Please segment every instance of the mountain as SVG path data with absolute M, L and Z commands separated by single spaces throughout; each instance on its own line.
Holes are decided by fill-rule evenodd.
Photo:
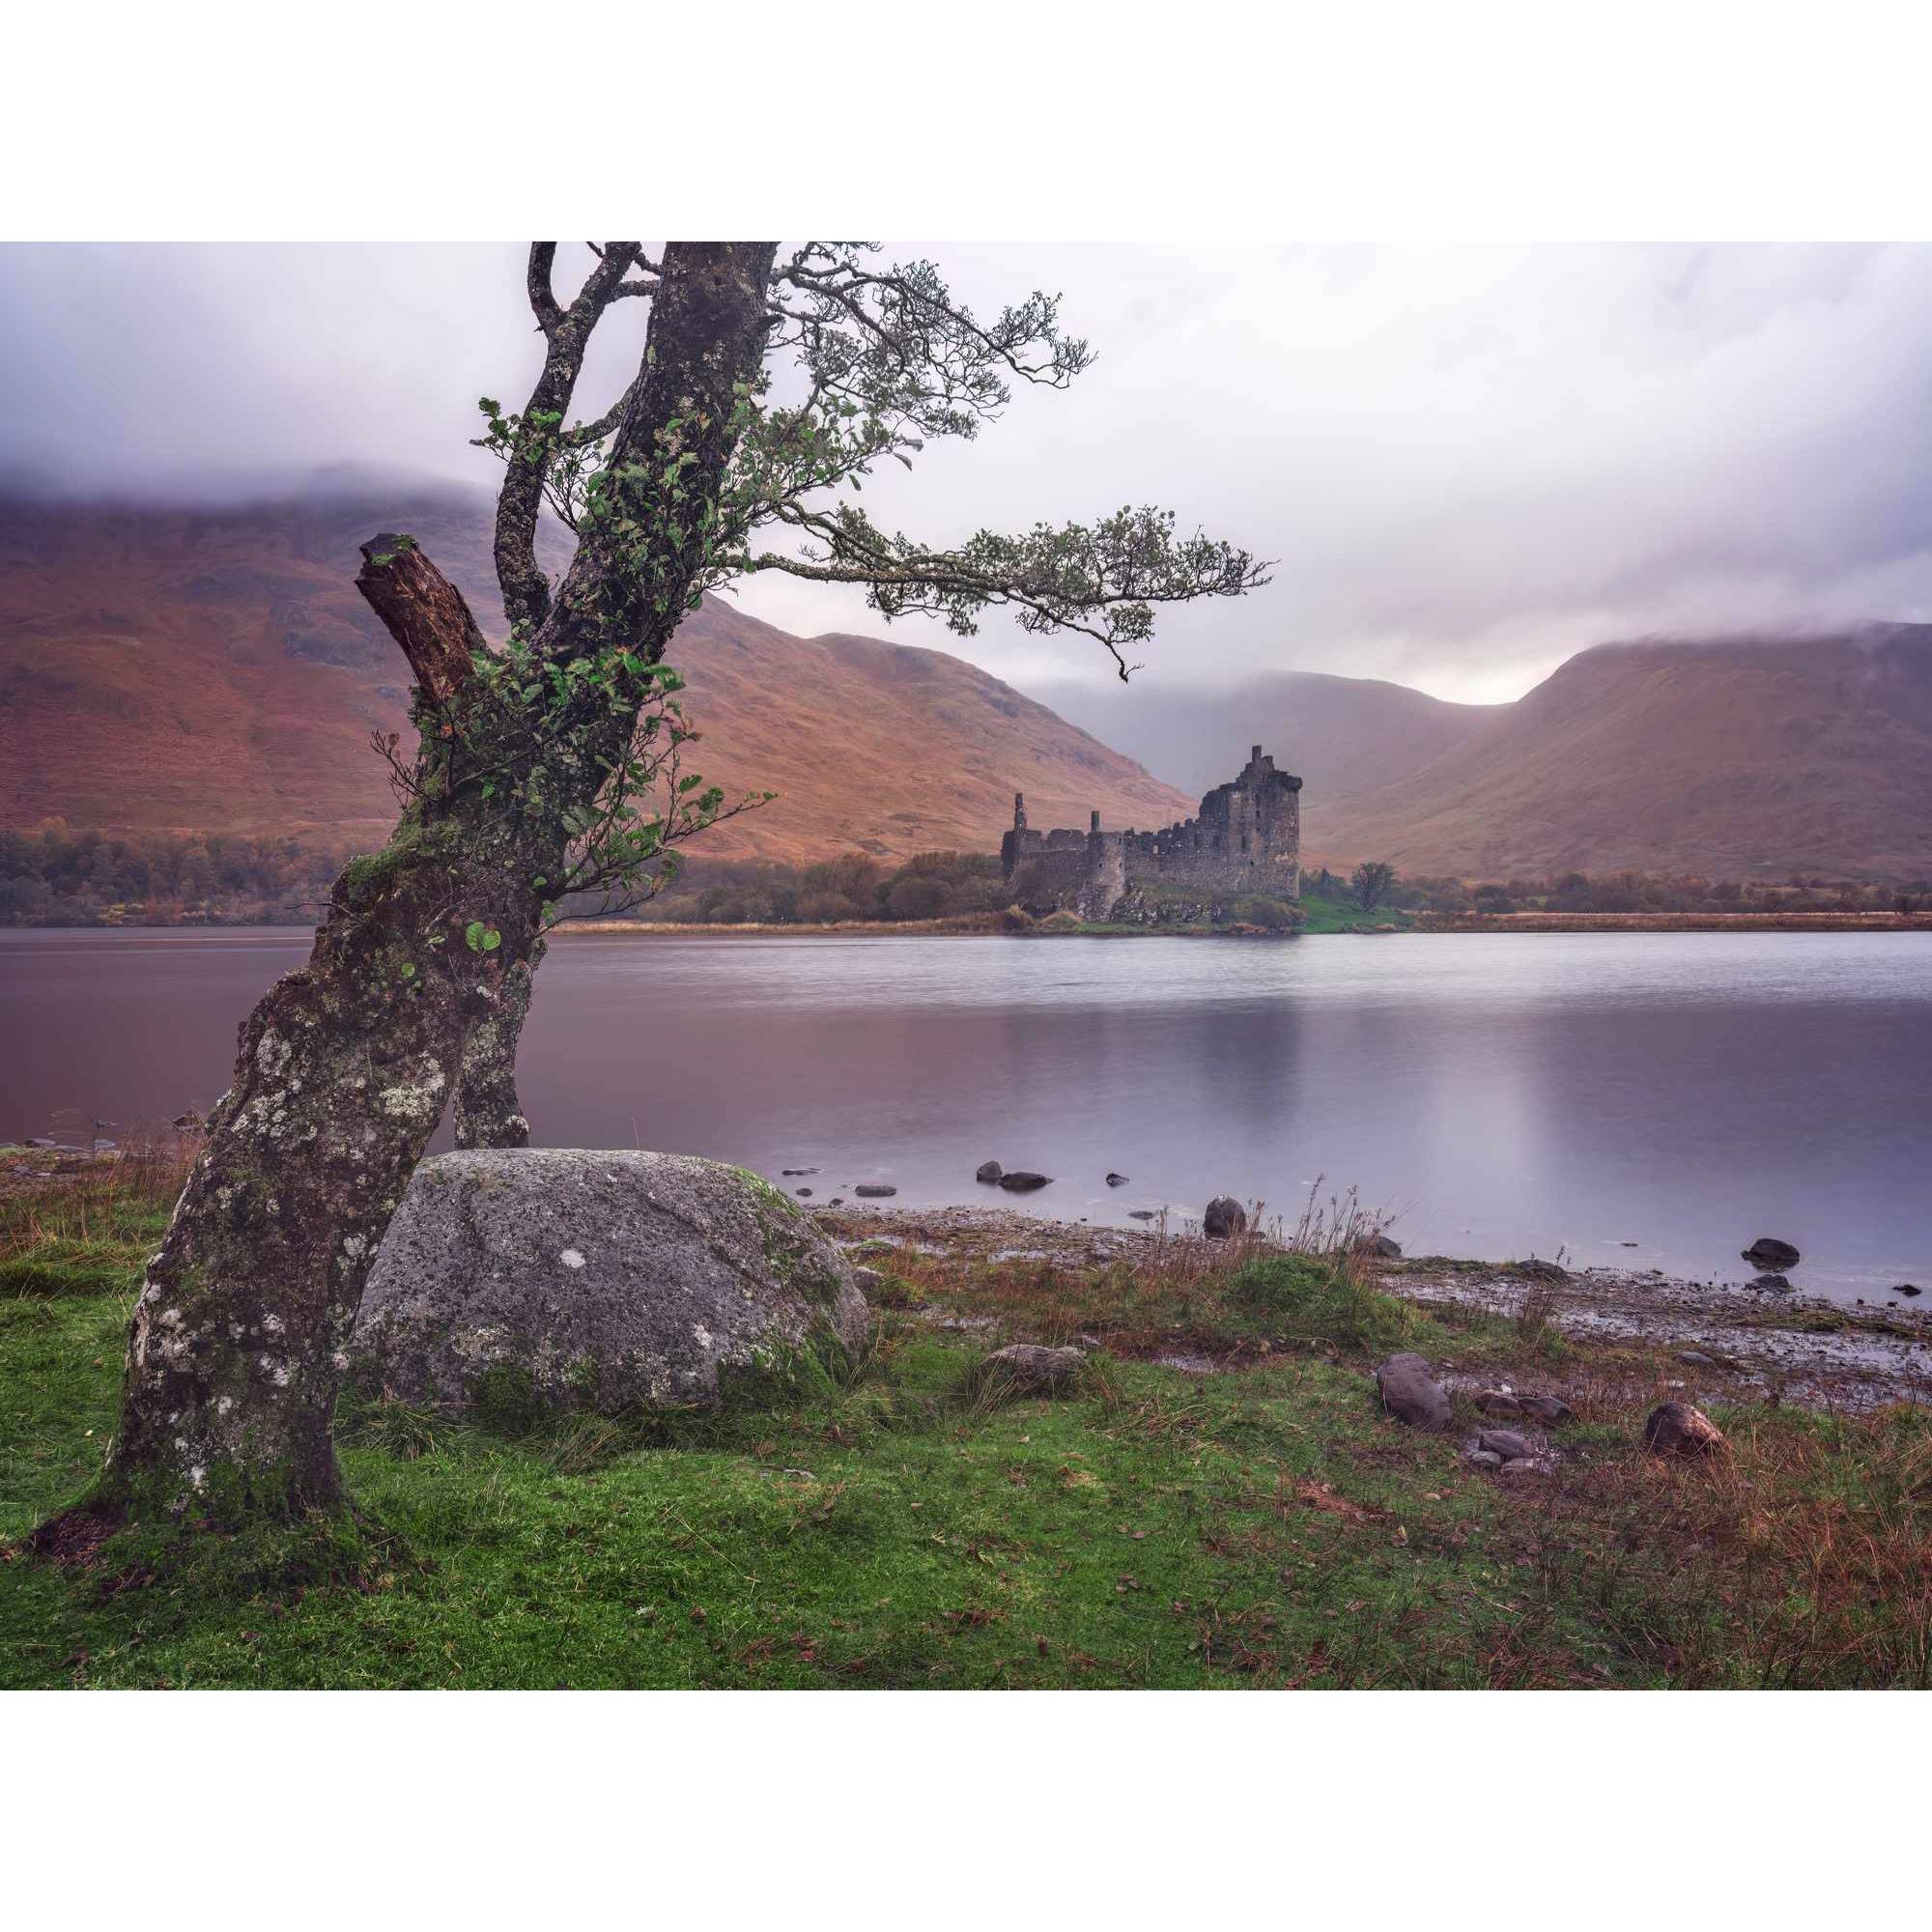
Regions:
M 1690 871 L 1712 876 L 1780 877 L 1795 873 L 1906 881 L 1932 876 L 1932 625 L 1876 625 L 1837 637 L 1608 644 L 1582 651 L 1457 746 L 1418 770 L 1351 797 L 1305 795 L 1304 851 L 1338 867 L 1364 858 L 1392 858 L 1405 872 L 1499 879 L 1573 869 Z
M 794 638 L 712 598 L 682 626 L 668 656 L 690 682 L 694 767 L 733 794 L 770 788 L 778 802 L 704 836 L 702 851 L 799 860 L 858 848 L 891 860 L 923 849 L 993 850 L 1022 789 L 1035 826 L 1162 825 L 1194 812 L 1199 793 L 1232 775 L 1256 740 L 1304 779 L 1304 854 L 1312 864 L 1391 857 L 1406 873 L 1492 878 L 1630 868 L 1744 877 L 1932 876 L 1932 626 L 1875 626 L 1844 636 L 1605 645 L 1580 652 L 1513 705 L 1455 706 L 1397 685 L 1299 672 L 1256 679 L 1223 693 L 1168 692 L 1155 683 L 1040 686 L 1052 708 L 943 652 L 846 635 Z M 377 843 L 394 813 L 370 733 L 408 730 L 404 664 L 353 587 L 358 543 L 381 528 L 409 528 L 466 592 L 487 632 L 499 628 L 483 494 L 358 478 L 286 500 L 219 510 L 0 500 L 0 824 L 286 833 L 315 843 Z
M 1305 805 L 1342 800 L 1406 777 L 1468 740 L 1509 707 L 1452 703 L 1400 684 L 1321 673 L 1282 671 L 1206 691 L 1172 687 L 1153 668 L 1126 684 L 1096 672 L 1093 680 L 1036 683 L 1030 690 L 1055 712 L 1135 758 L 1161 778 L 1197 796 L 1227 780 L 1258 740 L 1284 769 L 1303 777 Z
M 0 824 L 18 828 L 53 816 L 106 830 L 220 830 L 364 844 L 380 841 L 395 812 L 370 733 L 408 730 L 406 666 L 353 586 L 358 544 L 382 528 L 409 529 L 462 589 L 488 634 L 502 629 L 489 549 L 489 498 L 446 488 L 359 486 L 238 508 L 198 510 L 0 501 Z M 851 636 L 794 638 L 711 598 L 683 624 L 668 656 L 687 678 L 686 711 L 702 735 L 686 761 L 731 794 L 772 789 L 775 803 L 703 836 L 704 852 L 801 860 L 857 848 L 892 860 L 924 849 L 993 850 L 1023 789 L 1036 825 L 1084 825 L 1091 807 L 1112 824 L 1162 825 L 1194 810 L 1194 801 L 990 675 L 943 652 Z

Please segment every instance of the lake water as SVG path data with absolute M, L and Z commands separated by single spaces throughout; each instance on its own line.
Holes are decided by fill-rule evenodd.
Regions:
M 1329 936 L 1291 941 L 563 937 L 543 969 L 522 1058 L 522 1089 L 540 1142 L 668 1149 L 726 1158 L 770 1174 L 810 1166 L 816 1200 L 884 1181 L 904 1205 L 980 1203 L 1109 1223 L 1163 1206 L 1188 1217 L 1224 1191 L 1293 1217 L 1318 1177 L 1390 1213 L 1407 1250 L 1496 1259 L 1539 1255 L 1648 1267 L 1705 1280 L 1747 1277 L 1738 1251 L 1760 1234 L 1793 1240 L 1805 1254 L 1796 1283 L 1850 1299 L 1932 1274 L 1932 939 L 1912 933 Z M 240 928 L 211 931 L 0 931 L 0 1139 L 99 1119 L 128 1122 L 209 1105 L 225 1084 L 238 1022 L 254 996 L 306 954 L 306 932 Z M 973 1169 L 987 1158 L 1055 1176 L 1054 1185 L 1025 1200 L 976 1185 Z

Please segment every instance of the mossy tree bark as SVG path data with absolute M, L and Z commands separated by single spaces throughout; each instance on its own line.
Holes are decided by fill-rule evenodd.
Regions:
M 369 545 L 360 584 L 416 670 L 420 741 L 412 798 L 386 850 L 341 875 L 306 964 L 278 982 L 243 1023 L 235 1072 L 159 1253 L 150 1263 L 131 1323 L 118 1433 L 91 1508 L 221 1521 L 334 1507 L 340 1494 L 330 1431 L 345 1352 L 378 1245 L 454 1089 L 472 1145 L 526 1139 L 513 1085 L 514 1051 L 541 946 L 547 894 L 565 873 L 571 829 L 594 804 L 653 690 L 647 677 L 573 696 L 546 718 L 543 735 L 495 727 L 473 673 L 482 644 L 461 597 L 406 538 Z M 707 524 L 742 425 L 738 406 L 765 350 L 771 244 L 675 244 L 658 271 L 643 371 L 629 392 L 610 462 L 608 497 L 532 639 L 533 661 L 548 671 L 620 650 L 641 668 L 657 664 L 707 559 Z

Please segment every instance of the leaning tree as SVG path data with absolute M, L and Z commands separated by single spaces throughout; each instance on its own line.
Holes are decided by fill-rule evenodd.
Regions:
M 341 1496 L 330 1430 L 347 1346 L 377 1246 L 445 1108 L 466 1146 L 520 1145 L 528 1137 L 513 1086 L 516 1043 L 548 929 L 566 895 L 635 891 L 681 838 L 733 808 L 681 766 L 688 734 L 663 655 L 681 618 L 710 587 L 763 570 L 863 587 L 882 616 L 929 611 L 965 634 L 987 608 L 1009 607 L 1028 630 L 1077 630 L 1106 647 L 1124 675 L 1159 604 L 1241 593 L 1265 580 L 1255 559 L 1151 508 L 935 547 L 879 526 L 850 497 L 881 461 L 910 462 L 929 439 L 971 436 L 1007 402 L 1012 381 L 1064 387 L 1092 358 L 1043 294 L 979 320 L 926 261 L 886 268 L 867 244 L 672 243 L 606 242 L 567 304 L 554 293 L 554 242 L 531 248 L 526 287 L 543 343 L 543 367 L 521 412 L 487 403 L 484 443 L 505 462 L 493 536 L 508 640 L 491 647 L 458 591 L 407 534 L 369 542 L 357 583 L 412 667 L 416 748 L 390 752 L 403 808 L 390 842 L 338 878 L 306 965 L 279 980 L 243 1023 L 234 1073 L 159 1251 L 149 1264 L 129 1331 L 119 1429 L 88 1513 L 212 1523 L 333 1508 Z M 627 299 L 649 305 L 640 368 L 606 414 L 575 420 L 576 390 L 593 330 Z M 576 548 L 558 582 L 540 566 L 536 535 L 547 505 L 576 535 Z

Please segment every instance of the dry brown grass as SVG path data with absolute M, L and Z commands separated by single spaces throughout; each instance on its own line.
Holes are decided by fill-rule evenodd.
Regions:
M 133 1142 L 112 1154 L 62 1160 L 51 1176 L 36 1175 L 29 1188 L 0 1198 L 0 1293 L 32 1293 L 88 1292 L 120 1285 L 162 1232 L 202 1145 L 199 1135 L 177 1131 Z
M 1548 1485 L 1516 1492 L 1512 1530 L 1548 1602 L 1577 1604 L 1615 1635 L 1618 1660 L 1690 1688 L 1926 1688 L 1932 1685 L 1932 1436 L 1922 1411 L 1906 1405 L 1851 1419 L 1756 1407 L 1722 1411 L 1730 1453 L 1695 1463 L 1665 1463 L 1634 1446 L 1645 1405 L 1625 1397 L 1613 1416 L 1617 1443 L 1566 1461 Z M 1610 1405 L 1582 1398 L 1599 1418 Z

